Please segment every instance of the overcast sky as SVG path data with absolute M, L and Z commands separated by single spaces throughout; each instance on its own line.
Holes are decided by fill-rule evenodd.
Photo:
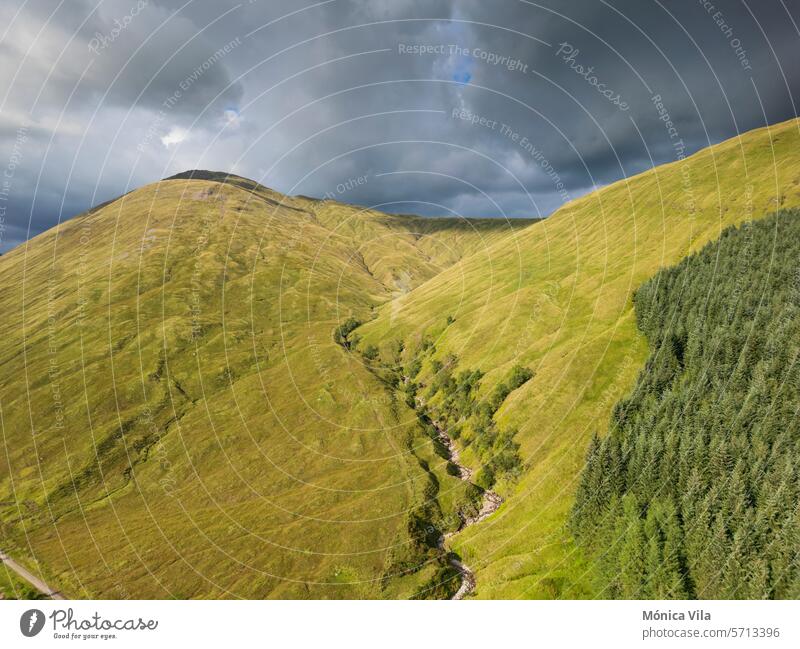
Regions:
M 157 179 L 191 168 L 232 171 L 283 192 L 319 196 L 330 194 L 345 202 L 378 206 L 387 211 L 509 217 L 547 215 L 569 198 L 750 129 L 794 117 L 800 100 L 800 0 L 355 0 L 261 0 L 238 2 L 190 0 L 36 1 L 4 0 L 4 20 L 0 32 L 0 218 L 0 252 L 92 206 Z

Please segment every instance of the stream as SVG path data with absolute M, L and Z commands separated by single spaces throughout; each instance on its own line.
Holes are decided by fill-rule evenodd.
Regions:
M 488 490 L 483 490 L 481 507 L 475 515 L 463 517 L 459 514 L 461 522 L 456 530 L 444 534 L 439 537 L 437 547 L 442 551 L 447 552 L 446 544 L 448 540 L 468 527 L 481 522 L 497 511 L 503 502 L 502 497 L 494 491 Z M 473 471 L 461 462 L 459 452 L 453 440 L 446 432 L 439 422 L 430 418 L 424 411 L 425 401 L 419 397 L 415 395 L 416 413 L 425 421 L 429 422 L 435 429 L 438 439 L 448 451 L 449 461 L 458 468 L 460 479 L 466 482 L 471 482 Z M 455 556 L 450 556 L 449 563 L 461 576 L 461 584 L 458 590 L 450 599 L 454 600 L 461 600 L 475 590 L 476 584 L 475 572 L 468 566 Z M 411 379 L 405 375 L 401 377 L 403 384 L 408 384 Z M 343 345 L 345 351 L 350 351 L 349 347 Z
M 475 515 L 462 518 L 457 530 L 444 534 L 439 538 L 438 545 L 439 549 L 446 551 L 446 541 L 470 526 L 481 522 L 497 511 L 504 501 L 495 491 L 487 490 L 483 492 L 482 506 Z M 449 461 L 459 469 L 459 478 L 466 482 L 470 482 L 474 472 L 461 462 L 459 452 L 454 442 L 437 421 L 426 417 L 436 431 L 439 440 L 448 451 Z M 453 555 L 448 562 L 460 573 L 462 582 L 458 590 L 451 599 L 460 600 L 473 592 L 476 586 L 476 579 L 473 570 Z M 423 406 L 424 402 L 417 397 L 417 406 Z

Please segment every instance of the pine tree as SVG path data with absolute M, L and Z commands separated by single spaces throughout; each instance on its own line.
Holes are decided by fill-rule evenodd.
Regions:
M 615 593 L 631 597 L 800 597 L 800 525 L 797 518 L 800 507 L 800 409 L 800 274 L 795 270 L 800 253 L 800 212 L 781 212 L 748 227 L 727 229 L 716 242 L 645 283 L 634 294 L 637 324 L 647 337 L 652 350 L 631 394 L 614 406 L 608 435 L 592 439 L 577 494 L 571 524 L 576 537 L 595 554 Z

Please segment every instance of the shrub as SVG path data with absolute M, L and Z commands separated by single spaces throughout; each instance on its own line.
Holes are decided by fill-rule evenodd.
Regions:
M 334 341 L 338 344 L 349 349 L 353 345 L 357 343 L 349 339 L 350 334 L 361 324 L 359 321 L 352 317 L 350 317 L 343 323 L 336 328 L 334 332 Z
M 415 358 L 409 363 L 407 371 L 408 376 L 412 378 L 416 377 L 419 373 L 423 364 L 419 358 Z
M 495 473 L 491 465 L 487 464 L 481 468 L 476 477 L 475 483 L 480 487 L 485 490 L 491 489 L 494 485 L 496 481 Z
M 509 380 L 509 391 L 514 391 L 534 376 L 534 372 L 529 368 L 518 365 L 515 365 L 512 370 Z

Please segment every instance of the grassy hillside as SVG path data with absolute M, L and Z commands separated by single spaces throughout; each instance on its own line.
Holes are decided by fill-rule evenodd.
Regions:
M 407 597 L 423 591 L 440 570 L 440 556 L 415 543 L 411 522 L 436 472 L 432 450 L 410 411 L 395 401 L 378 378 L 331 339 L 334 328 L 348 318 L 370 319 L 373 308 L 413 289 L 465 255 L 474 253 L 530 224 L 448 219 L 430 221 L 385 215 L 328 201 L 284 197 L 246 179 L 201 171 L 138 189 L 41 235 L 0 258 L 0 422 L 4 449 L 0 456 L 0 547 L 71 597 Z
M 800 568 L 797 557 L 800 534 L 800 425 L 798 419 L 800 376 L 800 277 L 796 263 L 800 255 L 800 211 L 790 209 L 758 222 L 727 229 L 719 240 L 645 283 L 634 296 L 638 327 L 647 337 L 651 353 L 632 393 L 615 406 L 609 435 L 592 442 L 572 516 L 573 531 L 598 561 L 610 596 L 627 598 L 794 599 L 800 596 Z
M 745 134 L 677 163 L 663 166 L 602 189 L 563 207 L 545 222 L 463 260 L 382 308 L 377 318 L 358 330 L 362 344 L 378 346 L 386 358 L 402 339 L 405 352 L 398 362 L 407 367 L 419 362 L 418 383 L 425 388 L 433 384 L 444 366 L 457 372 L 480 370 L 483 374 L 476 397 L 487 401 L 516 364 L 530 368 L 536 375 L 508 396 L 493 418 L 499 431 L 514 431 L 523 469 L 507 473 L 494 487 L 507 500 L 496 514 L 452 539 L 452 545 L 477 574 L 477 597 L 603 597 L 605 582 L 575 548 L 566 525 L 591 434 L 606 430 L 613 405 L 630 391 L 647 355 L 647 342 L 637 329 L 631 296 L 644 281 L 713 240 L 729 225 L 765 216 L 779 207 L 800 205 L 800 133 L 797 120 Z M 459 442 L 462 461 L 476 469 L 486 462 L 484 454 L 476 451 L 478 432 L 467 426 Z
M 478 597 L 585 597 L 606 595 L 604 577 L 574 546 L 566 524 L 592 433 L 606 431 L 613 405 L 631 390 L 649 349 L 637 327 L 631 296 L 642 283 L 713 240 L 727 227 L 800 202 L 800 132 L 795 121 L 746 134 L 676 164 L 660 167 L 572 202 L 542 223 L 395 216 L 329 201 L 283 196 L 250 180 L 211 172 L 192 172 L 134 191 L 47 232 L 0 258 L 4 286 L 0 295 L 0 547 L 70 597 L 443 597 L 458 589 L 459 571 L 440 543 L 440 533 L 455 532 L 465 516 L 478 521 L 447 541 L 476 575 Z M 484 520 L 478 511 L 480 497 L 442 447 L 441 426 L 456 440 L 460 464 L 474 470 L 475 481 L 505 502 Z

